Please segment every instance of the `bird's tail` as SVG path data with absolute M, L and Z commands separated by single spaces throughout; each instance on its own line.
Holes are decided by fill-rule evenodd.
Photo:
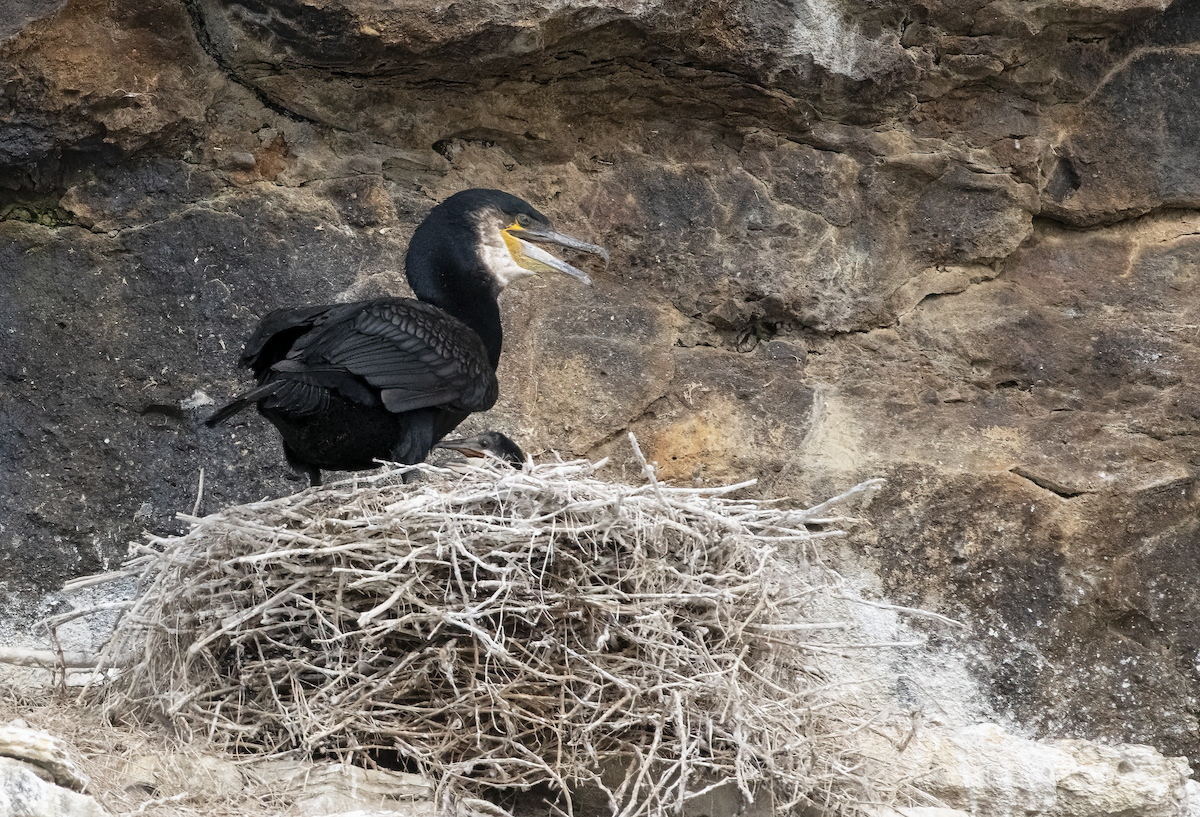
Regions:
M 218 410 L 205 421 L 206 426 L 214 427 L 241 411 L 250 405 L 275 393 L 282 386 L 284 381 L 276 380 L 260 386 L 239 396 Z

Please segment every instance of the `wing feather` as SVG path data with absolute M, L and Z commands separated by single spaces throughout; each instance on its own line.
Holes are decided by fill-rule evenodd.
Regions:
M 312 308 L 272 313 L 276 334 L 262 339 L 262 324 L 254 336 L 259 356 L 285 334 L 309 326 L 293 340 L 285 358 L 270 363 L 270 376 L 290 380 L 289 386 L 270 397 L 271 406 L 303 414 L 319 410 L 331 390 L 357 403 L 379 404 L 396 413 L 441 405 L 466 412 L 486 410 L 494 404 L 499 388 L 484 345 L 474 331 L 436 307 L 416 300 L 393 298 L 326 307 L 323 312 Z
M 315 383 L 292 379 L 286 379 L 282 387 L 262 403 L 265 408 L 285 408 L 292 413 L 303 415 L 316 413 L 326 408 L 329 400 L 329 391 Z

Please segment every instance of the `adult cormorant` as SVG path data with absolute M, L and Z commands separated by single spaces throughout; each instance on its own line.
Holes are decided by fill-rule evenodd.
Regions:
M 555 231 L 547 218 L 523 200 L 498 190 L 472 189 L 456 193 L 434 208 L 413 234 L 406 257 L 406 275 L 416 298 L 382 298 L 352 303 L 279 309 L 264 316 L 247 342 L 239 364 L 253 370 L 259 385 L 215 412 L 205 423 L 212 427 L 252 404 L 281 432 L 287 462 L 309 476 L 312 485 L 321 485 L 321 470 L 362 470 L 378 466 L 377 459 L 412 464 L 425 460 L 431 448 L 471 413 L 490 409 L 499 395 L 496 374 L 503 339 L 497 296 L 512 280 L 545 271 L 561 271 L 590 284 L 588 275 L 531 242 L 546 242 L 607 257 L 606 250 Z
M 468 458 L 485 459 L 490 456 L 517 468 L 521 467 L 525 461 L 525 455 L 521 448 L 508 436 L 499 431 L 487 431 L 470 437 L 440 441 L 434 447 L 458 452 Z

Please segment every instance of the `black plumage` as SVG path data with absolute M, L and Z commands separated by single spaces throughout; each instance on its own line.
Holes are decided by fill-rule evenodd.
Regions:
M 585 274 L 530 242 L 548 242 L 608 257 L 603 249 L 554 231 L 548 219 L 521 199 L 499 191 L 475 189 L 459 192 L 434 208 L 414 233 L 406 258 L 406 274 L 416 298 L 382 298 L 352 303 L 279 309 L 263 317 L 245 346 L 240 364 L 253 371 L 259 385 L 218 410 L 206 422 L 211 427 L 253 404 L 280 431 L 288 463 L 309 475 L 312 485 L 321 484 L 321 470 L 359 470 L 375 467 L 379 459 L 410 464 L 424 460 L 432 447 L 472 412 L 488 410 L 498 398 L 496 371 L 503 341 L 497 295 L 513 279 L 543 271 L 560 270 L 590 283 Z

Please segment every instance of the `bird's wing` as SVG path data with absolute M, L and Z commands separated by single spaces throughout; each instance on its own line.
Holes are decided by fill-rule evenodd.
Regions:
M 331 311 L 295 343 L 286 359 L 272 367 L 273 371 L 292 372 L 288 378 L 335 390 L 354 402 L 367 402 L 359 392 L 366 385 L 378 390 L 378 398 L 388 410 L 396 413 L 434 406 L 448 406 L 468 411 L 481 411 L 491 407 L 497 398 L 498 386 L 483 343 L 471 329 L 432 305 L 409 299 L 383 299 L 342 306 L 336 315 Z
M 309 331 L 332 311 L 342 307 L 325 305 L 277 309 L 263 317 L 246 343 L 241 358 L 241 365 L 254 371 L 261 380 L 270 367 L 286 357 L 295 341 Z

